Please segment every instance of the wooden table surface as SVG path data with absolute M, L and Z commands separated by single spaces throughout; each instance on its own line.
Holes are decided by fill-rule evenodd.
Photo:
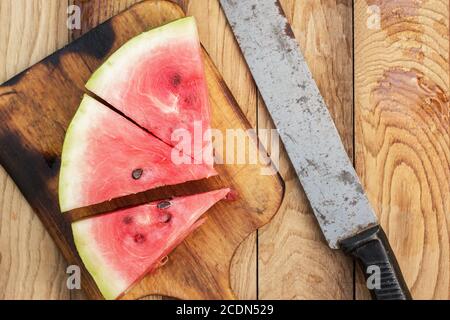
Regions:
M 445 0 L 281 0 L 282 4 L 321 91 L 331 111 L 348 152 L 353 159 L 369 197 L 389 237 L 414 297 L 422 299 L 450 299 L 450 196 L 449 61 L 449 2 Z M 308 203 L 285 154 L 281 153 L 281 174 L 286 184 L 286 194 L 280 211 L 271 223 L 258 231 L 241 246 L 232 266 L 232 285 L 240 299 L 367 299 L 368 294 L 352 261 L 339 252 L 328 249 L 309 208 Z M 66 289 L 66 263 L 42 225 L 7 174 L 0 167 L 0 299 L 83 299 L 82 292 Z M 0 83 L 58 49 L 87 30 L 138 1 L 134 0 L 0 0 Z M 217 0 L 177 0 L 187 13 L 197 18 L 201 39 L 254 128 L 269 128 L 272 124 Z M 66 25 L 68 6 L 73 4 L 81 6 L 81 30 L 69 30 Z

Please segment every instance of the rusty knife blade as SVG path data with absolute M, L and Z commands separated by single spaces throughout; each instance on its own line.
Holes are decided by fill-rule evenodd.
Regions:
M 290 26 L 278 1 L 274 0 L 219 0 L 231 26 L 258 87 L 276 126 L 300 181 L 310 202 L 311 206 L 330 247 L 338 249 L 340 241 L 351 237 L 371 227 L 378 225 L 378 220 L 363 190 L 362 186 L 345 150 L 335 125 L 296 41 Z

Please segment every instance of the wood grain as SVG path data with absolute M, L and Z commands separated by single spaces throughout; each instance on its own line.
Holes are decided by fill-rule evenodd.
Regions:
M 222 11 L 218 0 L 190 0 L 185 2 L 184 6 L 187 10 L 187 15 L 191 15 L 195 17 L 197 22 L 200 38 L 203 45 L 218 69 L 238 104 L 253 128 L 257 128 L 257 90 L 252 77 L 247 67 L 238 45 Z M 257 250 L 256 241 L 257 233 L 255 232 L 246 239 L 240 246 L 233 259 L 231 274 L 231 283 L 233 290 L 239 299 L 256 299 L 258 295 L 257 290 Z
M 97 28 L 27 71 L 10 80 L 0 88 L 0 116 L 4 124 L 0 129 L 0 158 L 49 230 L 69 263 L 82 266 L 74 250 L 67 218 L 60 214 L 57 205 L 57 180 L 61 149 L 65 131 L 78 105 L 86 81 L 94 70 L 113 52 L 127 40 L 143 31 L 181 17 L 183 12 L 176 5 L 162 1 L 148 1 L 133 7 Z M 171 254 L 169 262 L 154 274 L 148 276 L 129 292 L 125 298 L 136 298 L 153 293 L 180 298 L 234 298 L 229 281 L 230 262 L 236 248 L 253 230 L 266 223 L 275 214 L 281 200 L 283 190 L 278 176 L 264 176 L 259 173 L 263 166 L 245 164 L 216 165 L 219 176 L 205 180 L 193 191 L 198 192 L 230 185 L 240 196 L 235 202 L 221 203 L 210 210 L 206 224 L 190 237 Z M 220 129 L 246 129 L 250 126 L 209 57 L 205 53 L 205 70 L 212 107 L 212 127 Z M 89 297 L 99 297 L 89 275 L 83 270 L 83 285 Z M 26 159 L 36 164 L 30 169 L 23 165 Z M 247 155 L 257 146 L 253 143 L 248 143 Z M 37 119 L 37 115 L 44 115 Z
M 330 250 L 324 240 L 301 187 L 285 152 L 281 152 L 281 173 L 285 183 L 285 196 L 280 210 L 270 224 L 261 229 L 259 241 L 259 295 L 263 299 L 353 299 L 353 288 L 352 261 L 339 252 Z M 317 1 L 313 0 L 301 1 L 288 0 L 281 3 L 320 90 L 333 116 L 349 155 L 352 156 L 352 142 L 353 138 L 352 125 L 353 103 L 352 94 L 352 1 Z M 273 128 L 273 125 L 261 100 L 260 99 L 258 123 L 258 128 Z
M 78 38 L 93 28 L 114 16 L 127 9 L 131 6 L 141 1 L 142 0 L 116 0 L 112 1 L 98 0 L 69 0 L 70 5 L 74 5 L 78 6 L 81 10 L 81 29 L 75 29 L 70 32 L 70 39 L 74 40 Z
M 354 137 L 357 169 L 394 247 L 416 298 L 449 299 L 449 160 L 448 96 L 449 82 L 448 3 L 443 0 L 398 0 L 396 6 L 385 0 L 355 0 L 355 73 L 356 133 L 353 137 L 351 53 L 351 0 L 286 1 L 282 3 L 315 77 L 336 121 L 348 152 L 352 155 Z M 244 243 L 233 261 L 231 284 L 239 298 L 256 298 L 256 256 L 259 256 L 259 298 L 337 298 L 352 299 L 353 284 L 351 262 L 326 247 L 308 207 L 307 201 L 283 152 L 281 164 L 282 175 L 286 180 L 286 196 L 279 215 L 259 233 L 260 248 L 256 248 L 256 233 Z M 9 277 L 0 277 L 0 298 L 70 298 L 65 288 L 65 263 L 40 222 L 8 175 L 0 169 L 0 271 Z M 111 16 L 120 12 L 139 0 L 67 0 L 67 4 L 77 4 L 83 8 L 81 31 L 68 32 L 66 26 L 66 1 L 46 0 L 1 0 L 0 8 L 0 82 L 4 81 Z M 220 8 L 217 0 L 176 0 L 187 13 L 197 17 L 201 40 L 252 126 L 261 129 L 273 126 Z M 379 30 L 368 29 L 367 24 L 371 17 L 367 5 L 378 5 L 382 10 Z M 369 297 L 362 283 L 357 280 L 356 297 L 360 299 Z M 85 297 L 78 291 L 70 291 L 71 298 Z
M 419 299 L 450 299 L 450 182 L 449 90 L 449 4 L 448 0 L 422 1 L 403 0 L 399 1 L 357 0 L 355 8 L 355 85 L 356 107 L 355 113 L 356 133 L 356 166 L 370 199 L 389 238 L 414 298 Z M 362 283 L 357 290 L 357 298 L 368 297 Z
M 0 274 L 0 299 L 65 299 L 69 297 L 69 293 L 65 285 L 65 269 L 66 263 L 57 249 L 49 235 L 12 180 L 1 167 L 0 172 Z M 68 31 L 65 25 L 65 16 L 66 6 L 61 1 L 55 0 L 2 0 L 0 6 L 0 83 L 3 82 L 67 43 L 68 39 Z

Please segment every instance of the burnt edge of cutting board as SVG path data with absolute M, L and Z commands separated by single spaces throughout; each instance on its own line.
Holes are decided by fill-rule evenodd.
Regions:
M 0 86 L 0 163 L 16 183 L 49 232 L 69 264 L 75 264 L 81 267 L 83 289 L 90 298 L 102 298 L 97 286 L 85 268 L 75 248 L 70 225 L 70 217 L 60 213 L 57 192 L 61 150 L 66 130 L 79 104 L 82 95 L 86 90 L 83 85 L 96 68 L 125 41 L 141 32 L 184 16 L 182 9 L 170 1 L 143 1 L 98 26 L 63 48 L 7 81 Z M 220 88 L 234 116 L 238 117 L 243 128 L 252 128 L 224 81 L 206 53 L 205 64 Z M 253 230 L 267 223 L 277 212 L 284 194 L 284 184 L 278 173 L 276 190 L 279 194 L 275 210 L 268 215 L 264 214 L 253 222 Z M 219 178 L 214 178 L 198 183 L 200 191 L 205 191 L 227 185 Z M 118 35 L 121 41 L 117 42 Z

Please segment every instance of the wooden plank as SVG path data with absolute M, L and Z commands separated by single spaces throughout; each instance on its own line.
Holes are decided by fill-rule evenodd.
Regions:
M 1 167 L 0 172 L 0 274 L 0 299 L 65 299 L 70 296 L 66 286 L 65 262 L 49 235 L 12 180 Z M 65 25 L 66 19 L 66 3 L 56 0 L 1 0 L 0 5 L 0 84 L 4 81 L 53 52 L 67 43 L 68 39 L 68 31 Z
M 71 40 L 77 39 L 83 34 L 117 14 L 125 10 L 134 4 L 140 2 L 141 0 L 79 0 L 69 0 L 70 5 L 75 5 L 79 7 L 81 11 L 81 29 L 75 29 L 70 32 L 70 36 Z
M 340 252 L 330 250 L 325 242 L 309 206 L 306 198 L 284 151 L 281 156 L 280 168 L 285 184 L 285 197 L 281 208 L 271 223 L 260 230 L 259 245 L 259 277 L 260 299 L 353 299 L 353 262 Z M 317 1 L 313 0 L 298 1 L 286 0 L 281 3 L 321 92 L 330 109 L 349 155 L 352 156 L 352 116 L 353 110 L 352 87 L 352 0 Z M 262 101 L 260 101 L 258 124 L 259 128 L 274 128 Z
M 256 90 L 250 74 L 229 26 L 217 0 L 190 1 L 173 0 L 185 10 L 186 14 L 194 16 L 196 19 L 202 44 L 210 55 L 241 108 L 253 127 L 256 127 Z M 253 233 L 240 247 L 233 260 L 231 276 L 232 287 L 237 296 L 242 299 L 256 299 L 256 233 Z M 75 38 L 128 7 L 135 1 L 105 1 L 93 0 L 87 1 L 74 0 L 73 4 L 79 5 L 82 10 L 82 29 L 71 34 Z
M 4 124 L 0 129 L 0 157 L 6 168 L 12 175 L 50 231 L 68 261 L 82 266 L 74 250 L 68 218 L 60 214 L 57 203 L 57 182 L 60 154 L 66 128 L 78 106 L 86 80 L 105 58 L 130 38 L 143 31 L 180 17 L 183 11 L 169 2 L 149 1 L 135 6 L 95 29 L 89 34 L 49 57 L 31 69 L 4 84 L 0 89 L 0 115 Z M 168 263 L 154 274 L 148 276 L 127 294 L 125 298 L 135 298 L 154 293 L 181 298 L 234 298 L 229 286 L 229 264 L 236 248 L 246 236 L 271 218 L 278 208 L 282 195 L 282 188 L 278 176 L 264 176 L 259 173 L 263 166 L 247 164 L 217 165 L 219 176 L 198 182 L 192 193 L 229 186 L 239 193 L 237 201 L 219 204 L 209 211 L 207 223 L 172 253 Z M 209 57 L 205 55 L 205 71 L 212 107 L 212 127 L 223 130 L 231 128 L 245 130 L 249 125 Z M 82 282 L 90 297 L 98 297 L 95 286 L 84 269 Z M 35 166 L 24 169 L 24 158 L 34 162 Z M 251 153 L 256 144 L 248 143 L 247 156 Z M 38 114 L 46 115 L 36 120 Z
M 443 10 L 427 10 L 427 8 L 417 8 L 414 4 L 422 4 L 421 1 L 402 1 L 403 10 L 384 6 L 385 12 L 394 9 L 404 21 L 395 27 L 396 18 L 384 14 L 385 23 L 383 30 L 371 30 L 366 27 L 370 15 L 366 2 L 357 0 L 355 9 L 356 17 L 356 64 L 357 78 L 364 81 L 356 81 L 356 95 L 359 113 L 366 112 L 366 116 L 356 119 L 357 126 L 357 160 L 359 173 L 372 177 L 374 172 L 379 177 L 375 180 L 385 180 L 380 162 L 385 161 L 392 148 L 384 149 L 373 156 L 365 143 L 374 141 L 379 143 L 387 139 L 381 133 L 377 136 L 369 131 L 381 132 L 383 128 L 372 125 L 377 115 L 368 116 L 364 106 L 373 106 L 368 87 L 376 87 L 386 70 L 397 67 L 415 68 L 422 72 L 442 89 L 448 91 L 448 78 L 445 73 L 448 68 L 448 58 L 444 51 L 449 49 L 443 42 L 448 42 L 448 7 L 443 0 L 438 3 Z M 408 207 L 413 208 L 413 226 L 406 226 L 409 231 L 407 239 L 397 240 L 403 251 L 416 253 L 410 268 L 416 289 L 412 292 L 417 296 L 443 298 L 448 290 L 448 268 L 445 264 L 448 247 L 448 221 L 448 215 L 442 213 L 448 211 L 448 189 L 443 191 L 441 195 L 444 211 L 429 210 L 432 205 L 411 200 L 408 195 L 423 186 L 433 195 L 433 200 L 439 197 L 437 189 L 433 182 L 410 178 L 406 169 L 397 165 L 396 173 L 386 184 L 403 190 L 398 198 L 398 190 L 390 191 L 386 187 L 378 188 L 375 181 L 365 181 L 367 187 L 373 188 L 371 199 L 385 199 L 378 209 L 384 217 L 384 225 L 396 230 L 397 236 L 405 226 L 405 222 L 398 223 L 398 215 Z M 0 271 L 9 273 L 11 267 L 5 268 L 7 260 L 14 266 L 19 262 L 31 268 L 20 276 L 0 279 L 0 292 L 6 292 L 1 298 L 62 298 L 68 296 L 52 285 L 65 282 L 52 279 L 65 276 L 62 271 L 60 276 L 53 274 L 53 265 L 60 263 L 63 270 L 64 262 L 57 262 L 59 254 L 55 254 L 55 249 L 19 192 L 3 170 L 0 174 L 0 185 L 2 210 L 0 219 L 0 245 L 2 256 Z M 321 280 L 313 274 L 307 274 L 311 267 L 295 267 L 296 262 L 312 258 L 313 264 L 321 266 L 327 262 L 323 259 L 319 259 L 312 254 L 314 248 L 301 250 L 308 245 L 302 244 L 295 251 L 286 250 L 273 254 L 274 249 L 283 247 L 293 235 L 301 235 L 303 244 L 316 236 L 316 229 L 309 214 L 298 216 L 298 211 L 307 211 L 304 197 L 299 186 L 295 185 L 292 170 L 285 170 L 288 165 L 285 158 L 282 166 L 287 182 L 289 196 L 282 210 L 285 214 L 277 218 L 266 230 L 274 230 L 270 233 L 264 233 L 260 240 L 267 239 L 269 246 L 264 246 L 260 253 L 261 259 L 280 260 L 281 272 L 277 271 L 275 277 L 261 277 L 260 282 L 267 293 L 272 288 L 279 287 L 278 293 L 260 296 L 274 297 L 281 292 L 282 297 L 329 297 L 335 294 L 327 294 L 321 285 L 313 285 L 314 280 Z M 18 1 L 4 0 L 0 3 L 0 61 L 7 61 L 0 64 L 0 82 L 10 77 L 67 42 L 67 28 L 53 28 L 56 23 L 65 23 L 65 18 L 60 19 L 47 16 L 54 14 L 55 1 Z M 183 4 L 184 8 L 201 20 L 199 24 L 202 41 L 221 71 L 228 85 L 252 123 L 256 124 L 256 112 L 251 111 L 256 102 L 255 90 L 246 68 L 242 67 L 241 57 L 228 28 L 222 29 L 223 16 L 218 9 L 217 1 L 212 0 L 206 5 L 195 0 L 190 2 L 186 0 Z M 315 49 L 310 33 L 314 33 L 314 27 L 302 25 L 316 23 L 317 17 L 310 17 L 311 9 L 299 10 L 299 4 L 292 1 L 284 1 L 283 6 L 294 21 L 294 29 L 299 29 L 298 24 L 302 24 L 300 31 L 294 30 L 299 39 L 304 36 L 303 43 L 310 43 L 311 57 Z M 93 14 L 92 23 L 94 25 L 126 7 L 131 1 L 109 1 L 103 12 Z M 38 242 L 35 235 L 32 242 L 20 239 L 15 249 L 11 248 L 13 236 L 30 229 L 37 234 L 42 231 L 42 240 L 39 250 L 32 249 Z M 444 128 L 445 134 L 440 134 L 447 146 L 442 148 L 440 155 L 444 154 L 448 160 L 448 128 Z M 260 101 L 260 128 L 266 127 L 269 122 Z M 305 270 L 303 277 L 293 284 L 289 283 L 295 270 Z M 402 151 L 394 150 L 396 157 L 410 159 L 413 151 Z M 269 274 L 274 263 L 260 263 L 260 269 L 263 274 Z M 36 281 L 29 280 L 30 269 L 39 270 Z M 55 5 L 59 8 L 57 16 L 65 16 L 65 5 Z M 422 20 L 426 30 L 417 30 L 413 25 Z M 445 179 L 447 172 L 444 167 L 441 187 L 446 188 Z M 421 176 L 431 166 L 419 165 Z M 310 8 L 318 5 L 306 0 L 302 5 Z M 367 296 L 364 289 L 358 288 L 357 297 Z M 315 65 L 314 61 L 321 57 L 320 52 L 315 52 L 316 56 L 309 61 Z M 434 32 L 440 39 L 435 43 L 430 40 Z M 397 207 L 396 211 L 382 210 L 386 206 Z M 386 123 L 391 122 L 391 117 L 378 117 Z M 280 224 L 295 225 L 295 228 L 281 228 Z M 32 253 L 40 252 L 38 257 L 23 253 L 28 251 Z M 250 245 L 248 251 L 255 255 L 254 245 Z M 412 185 L 411 190 L 405 187 L 398 187 L 401 182 L 408 186 Z M 432 161 L 426 162 L 435 165 L 437 156 L 432 156 Z M 425 263 L 421 270 L 417 270 L 423 258 Z M 369 5 L 384 2 L 368 0 Z M 269 244 L 272 236 L 278 239 L 273 244 Z M 444 111 L 438 118 L 448 119 Z M 335 4 L 322 3 L 318 6 L 334 6 Z M 351 148 L 351 139 L 346 141 L 347 148 Z M 405 105 L 401 105 L 401 113 L 408 109 Z M 329 253 L 321 249 L 319 257 Z M 309 28 L 310 32 L 302 35 L 301 31 Z M 420 153 L 420 159 L 425 158 L 423 148 Z M 431 255 L 432 264 L 424 260 Z M 419 138 L 424 140 L 425 134 L 421 131 Z M 419 257 L 418 251 L 423 251 L 424 258 Z M 333 292 L 344 290 L 330 287 Z M 311 290 L 312 294 L 301 294 L 307 290 Z M 248 297 L 252 297 L 254 290 L 250 290 Z M 337 117 L 343 116 L 344 112 L 338 112 Z M 433 250 L 439 245 L 439 249 L 432 255 Z M 418 161 L 414 161 L 414 170 L 418 165 Z M 39 262 L 29 264 L 28 259 Z M 52 35 L 48 35 L 47 30 L 53 30 Z M 27 39 L 39 39 L 36 43 Z M 313 74 L 317 77 L 321 72 L 317 71 Z M 229 60 L 235 61 L 239 61 L 230 65 Z M 254 269 L 249 262 L 249 271 Z M 334 12 L 326 8 L 323 12 Z M 290 254 L 292 257 L 279 258 Z M 19 33 L 21 41 L 16 41 Z M 337 123 L 347 123 L 348 119 Z M 410 40 L 405 40 L 408 36 L 412 36 Z M 42 19 L 42 14 L 49 18 Z M 344 126 L 339 129 L 342 134 Z M 349 295 L 336 294 L 341 297 Z M 319 46 L 323 50 L 324 43 Z M 345 138 L 350 136 L 344 132 Z M 35 37 L 37 29 L 39 36 Z M 14 251 L 22 253 L 17 255 Z M 377 65 L 382 61 L 382 66 Z M 73 37 L 77 36 L 75 31 Z
M 243 109 L 253 126 L 256 126 L 256 90 L 250 75 L 246 67 L 238 47 L 219 7 L 218 1 L 214 0 L 207 5 L 208 10 L 198 1 L 176 1 L 185 9 L 189 8 L 188 14 L 196 16 L 202 41 L 223 74 L 227 83 Z M 249 237 L 249 241 L 245 242 L 236 254 L 232 268 L 232 284 L 238 297 L 248 299 L 256 299 L 256 260 L 255 233 Z M 81 9 L 81 30 L 73 30 L 70 34 L 70 39 L 75 39 L 108 18 L 124 10 L 139 0 L 126 0 L 100 1 L 94 0 L 86 1 L 70 0 L 69 4 L 79 5 Z M 71 297 L 80 299 L 86 297 L 80 291 L 75 290 L 71 292 Z M 223 57 L 230 57 L 232 61 L 238 62 L 231 64 L 225 62 Z M 32 63 L 28 63 L 12 72 L 16 73 Z M 61 9 L 65 17 L 65 7 L 61 5 Z M 56 31 L 67 30 L 63 27 Z M 28 55 L 20 55 L 21 59 Z M 10 78 L 13 74 L 9 74 L 6 78 Z M 10 64 L 4 64 L 6 68 Z
M 184 6 L 187 10 L 187 14 L 195 17 L 198 25 L 201 42 L 211 57 L 243 112 L 246 116 L 253 128 L 256 128 L 257 107 L 256 106 L 257 100 L 256 87 L 232 32 L 227 22 L 218 0 L 189 0 L 184 2 Z M 257 262 L 256 255 L 257 251 L 256 242 L 256 232 L 248 237 L 240 246 L 233 259 L 231 274 L 231 284 L 234 291 L 239 299 L 257 299 Z
M 189 0 L 187 7 L 188 9 L 187 14 L 195 17 L 198 25 L 201 42 L 217 67 L 237 102 L 249 121 L 252 127 L 256 128 L 256 108 L 257 98 L 256 87 L 232 32 L 227 22 L 218 0 Z
M 426 1 L 414 0 L 391 1 L 371 0 L 357 0 L 355 8 L 355 28 L 356 166 L 370 199 L 389 238 L 414 298 L 419 299 L 448 299 L 450 295 L 450 160 L 449 105 L 449 2 L 445 0 Z M 366 290 L 363 284 L 358 286 L 357 298 L 366 298 Z

